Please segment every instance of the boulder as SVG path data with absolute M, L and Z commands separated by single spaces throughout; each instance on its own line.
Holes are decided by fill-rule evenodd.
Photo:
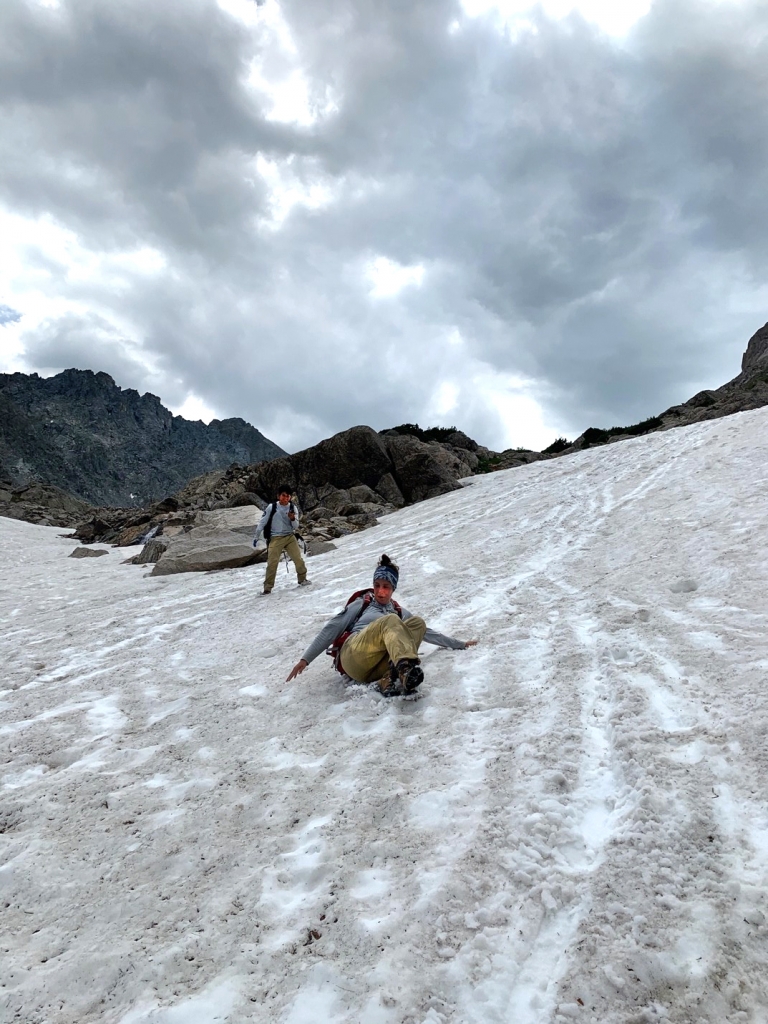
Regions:
M 318 539 L 313 539 L 307 542 L 307 548 L 306 553 L 307 557 L 311 557 L 337 549 L 335 544 L 329 541 Z
M 478 451 L 478 444 L 462 431 L 457 430 L 445 437 L 445 443 L 453 447 L 465 450 L 473 453 Z
M 381 504 L 381 497 L 370 487 L 364 484 L 352 486 L 348 490 L 349 498 L 352 503 Z
M 351 523 L 343 517 L 336 516 L 323 525 L 324 532 L 333 538 L 337 538 L 358 532 L 359 528 Z
M 401 508 L 406 504 L 405 499 L 391 472 L 387 472 L 378 481 L 375 488 L 376 493 L 382 497 L 389 504 L 396 508 Z M 392 436 L 400 436 L 395 433 Z
M 321 520 L 330 519 L 333 514 L 330 509 L 324 506 L 317 506 L 303 516 L 301 523 L 302 528 L 307 524 L 317 522 Z
M 187 572 L 199 572 L 247 566 L 266 559 L 266 554 L 255 549 L 243 535 L 212 525 L 203 525 L 170 539 L 166 550 L 152 570 L 152 576 L 166 575 Z
M 177 512 L 179 508 L 179 502 L 174 496 L 168 496 L 151 507 L 153 515 L 158 516 L 169 513 Z
M 383 514 L 388 511 L 387 507 L 379 501 L 378 503 L 362 502 L 343 505 L 338 511 L 338 515 L 346 517 L 366 515 L 374 517 Z
M 429 446 L 433 457 L 449 476 L 456 480 L 461 479 L 472 474 L 478 463 L 477 456 L 463 448 L 454 448 L 439 442 L 431 442 Z
M 146 521 L 126 527 L 119 532 L 114 542 L 115 546 L 133 546 L 131 545 L 142 543 L 147 533 L 151 530 L 153 525 L 148 518 Z
M 209 526 L 225 530 L 231 530 L 236 528 L 247 527 L 254 531 L 261 517 L 260 513 L 252 504 L 241 507 L 212 510 L 198 511 L 194 518 L 194 526 Z
M 353 514 L 345 517 L 348 524 L 362 529 L 377 525 L 379 524 L 376 515 L 369 513 L 362 513 L 360 514 Z
M 301 507 L 307 511 L 322 503 L 328 505 L 322 493 L 323 484 L 327 484 L 336 489 L 346 490 L 353 486 L 365 485 L 374 489 L 383 475 L 391 470 L 390 460 L 382 438 L 369 426 L 356 426 L 293 455 L 253 466 L 244 484 L 246 490 L 265 496 L 272 496 L 281 482 L 289 483 L 297 494 Z
M 341 513 L 341 509 L 350 504 L 351 499 L 349 491 L 345 489 L 329 488 L 322 488 L 322 494 L 318 493 L 318 497 L 322 497 L 323 507 L 327 508 L 332 515 Z
M 98 549 L 86 547 L 80 547 L 75 549 L 70 553 L 69 558 L 99 557 L 108 554 L 107 549 Z
M 148 564 L 157 563 L 164 553 L 169 545 L 170 539 L 156 536 L 146 542 L 141 552 L 132 558 L 127 560 L 132 564 Z
M 262 513 L 268 503 L 256 494 L 252 492 L 244 491 L 233 498 L 229 503 L 229 508 L 235 508 L 247 506 L 256 506 Z
M 406 502 L 413 503 L 461 488 L 450 468 L 452 464 L 441 447 L 422 442 L 410 435 L 399 435 L 380 438 L 386 447 L 394 466 L 394 474 L 400 490 Z M 457 465 L 459 460 L 454 457 L 454 461 Z

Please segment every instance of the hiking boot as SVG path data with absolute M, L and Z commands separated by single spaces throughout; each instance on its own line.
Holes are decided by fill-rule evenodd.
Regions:
M 305 578 L 304 580 L 299 580 L 297 585 L 300 586 L 306 586 L 311 585 L 312 581 L 308 579 Z
M 387 674 L 376 681 L 376 685 L 384 697 L 393 697 L 402 695 L 398 673 L 394 663 L 390 660 Z
M 401 659 L 397 664 L 395 668 L 397 673 L 401 693 L 406 694 L 411 694 L 418 688 L 423 681 L 424 677 L 424 673 L 420 666 L 420 661 L 417 657 L 412 659 Z
M 271 590 L 265 589 L 262 592 L 261 596 L 267 596 L 271 594 Z

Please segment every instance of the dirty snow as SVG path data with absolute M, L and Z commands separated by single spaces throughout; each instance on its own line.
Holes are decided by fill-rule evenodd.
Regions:
M 148 578 L 145 568 L 121 564 L 124 549 L 97 560 L 69 560 L 73 544 L 53 530 L 0 518 L 3 688 L 0 694 L 0 1019 L 26 1022 L 148 1024 L 239 1022 L 366 1024 L 546 1024 L 550 1022 L 762 1022 L 768 1019 L 768 697 L 767 410 L 759 410 L 477 479 L 458 492 L 399 512 L 310 563 L 315 586 L 300 591 L 282 570 L 272 598 L 259 598 L 263 566 L 217 574 Z M 362 686 L 345 688 L 323 656 L 289 685 L 284 677 L 325 618 L 362 584 L 383 550 L 401 562 L 401 600 L 440 631 L 482 643 L 460 652 L 427 648 L 422 699 L 386 702 Z

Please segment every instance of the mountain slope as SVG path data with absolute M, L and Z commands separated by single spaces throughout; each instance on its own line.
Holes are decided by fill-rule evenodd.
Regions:
M 524 1024 L 761 1021 L 767 1019 L 768 825 L 765 806 L 768 636 L 768 410 L 758 410 L 478 478 L 462 489 L 391 514 L 371 531 L 337 540 L 338 550 L 311 560 L 314 587 L 304 592 L 283 572 L 270 602 L 257 601 L 263 567 L 160 582 L 121 562 L 122 552 L 76 562 L 56 531 L 0 519 L 0 572 L 15 585 L 0 591 L 0 650 L 8 686 L 0 704 L 0 727 L 8 740 L 2 795 L 7 948 L 0 1006 L 34 1019 L 149 1024 L 174 1020 L 344 1024 Z M 426 680 L 422 700 L 385 702 L 363 687 L 345 688 L 323 655 L 291 684 L 284 679 L 320 626 L 369 575 L 382 550 L 401 563 L 400 601 L 442 632 L 481 642 L 466 652 L 423 647 Z
M 249 464 L 282 456 L 284 451 L 240 418 L 212 422 L 209 426 L 173 415 L 156 396 L 118 387 L 108 374 L 70 369 L 50 378 L 21 374 L 0 374 L 0 476 L 17 483 L 37 480 L 55 485 L 95 505 L 140 506 L 162 498 L 183 486 L 190 478 L 237 463 Z

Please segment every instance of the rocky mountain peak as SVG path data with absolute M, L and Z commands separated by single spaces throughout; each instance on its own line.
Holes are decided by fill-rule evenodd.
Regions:
M 202 473 L 223 469 L 233 463 L 250 464 L 283 456 L 285 452 L 241 418 L 216 422 L 210 426 L 173 415 L 154 394 L 119 387 L 108 373 L 71 368 L 46 379 L 34 374 L 0 374 L 0 476 L 18 486 L 33 481 L 50 484 L 97 505 L 135 507 L 164 497 Z

